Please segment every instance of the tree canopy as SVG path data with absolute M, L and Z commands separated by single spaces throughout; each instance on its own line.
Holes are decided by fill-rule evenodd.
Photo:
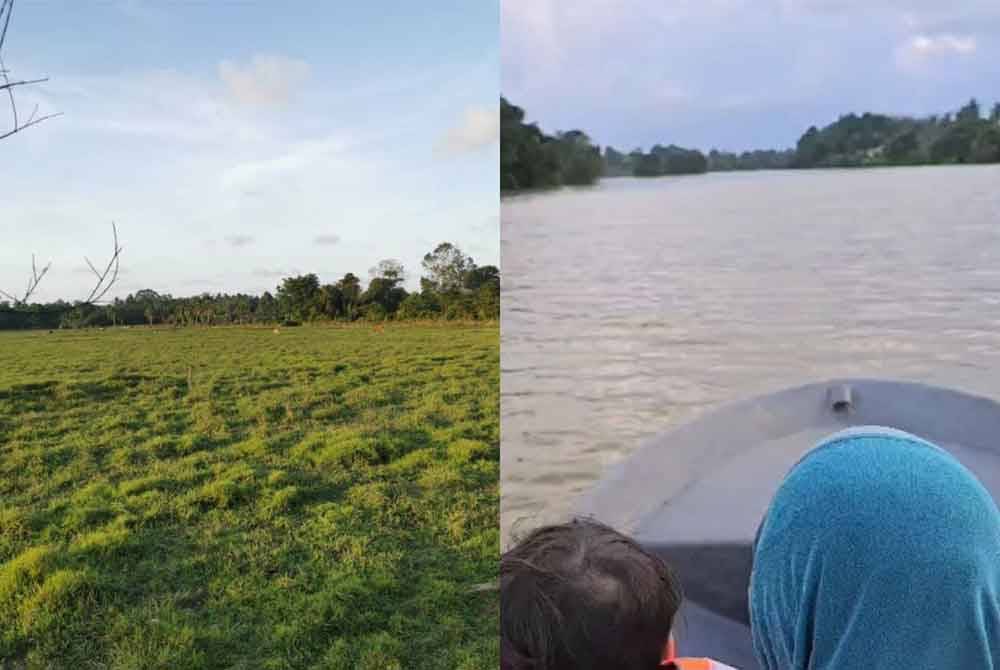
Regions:
M 972 99 L 955 113 L 924 118 L 898 117 L 867 113 L 862 115 L 848 114 L 822 129 L 811 127 L 798 141 L 792 166 L 801 168 L 891 165 L 981 163 L 1000 162 L 1000 103 L 994 106 L 990 116 L 984 119 L 979 101 Z
M 558 133 L 554 136 L 546 134 L 535 123 L 525 123 L 525 111 L 500 97 L 501 134 L 500 185 L 503 191 L 554 187 L 564 185 L 586 185 L 594 183 L 602 174 L 603 164 L 599 147 L 595 146 L 584 132 L 577 130 Z
M 700 151 L 678 147 L 655 145 L 647 155 L 638 148 L 627 155 L 610 146 L 606 147 L 603 152 L 584 131 L 574 130 L 547 135 L 534 123 L 525 123 L 525 111 L 501 97 L 500 102 L 501 130 L 501 191 L 557 187 L 564 185 L 587 185 L 595 183 L 601 176 L 653 176 L 702 173 L 708 171 L 708 161 Z
M 648 153 L 634 152 L 633 175 L 639 177 L 651 177 L 667 175 L 696 174 L 707 172 L 708 168 L 708 162 L 704 154 L 697 150 L 684 149 L 675 145 L 666 146 L 654 145 Z

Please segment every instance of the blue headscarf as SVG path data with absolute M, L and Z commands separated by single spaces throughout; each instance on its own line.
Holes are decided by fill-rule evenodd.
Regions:
M 854 670 L 878 668 L 897 670 L 1000 669 L 1000 514 L 992 497 L 972 474 L 946 452 L 912 435 L 881 428 L 864 428 L 835 435 L 804 457 L 789 473 L 773 499 L 756 541 L 750 590 L 751 626 L 755 653 L 763 670 Z

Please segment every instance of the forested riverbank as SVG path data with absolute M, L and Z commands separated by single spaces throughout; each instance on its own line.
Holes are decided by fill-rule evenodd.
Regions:
M 645 177 L 739 170 L 898 166 L 985 163 L 1000 163 L 1000 101 L 986 112 L 977 100 L 971 100 L 956 112 L 922 118 L 870 113 L 843 115 L 836 121 L 821 128 L 813 125 L 801 135 L 794 148 L 734 152 L 712 149 L 706 154 L 700 150 L 656 143 L 648 152 L 638 147 L 626 153 L 608 145 L 601 148 L 581 129 L 547 135 L 536 123 L 527 122 L 525 111 L 501 97 L 501 191 L 508 191 L 592 184 L 602 177 L 626 176 Z

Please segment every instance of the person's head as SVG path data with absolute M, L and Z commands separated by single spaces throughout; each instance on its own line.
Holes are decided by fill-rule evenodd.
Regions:
M 862 428 L 835 435 L 803 458 L 789 473 L 776 494 L 767 513 L 755 547 L 750 589 L 751 626 L 755 653 L 763 670 L 828 670 L 863 667 L 923 669 L 958 668 L 1000 668 L 1000 515 L 991 496 L 969 471 L 945 451 L 911 435 L 879 428 Z
M 502 556 L 500 572 L 501 608 L 501 665 L 504 670 L 656 670 L 681 603 L 680 585 L 667 565 L 632 539 L 600 523 L 583 519 L 537 529 Z

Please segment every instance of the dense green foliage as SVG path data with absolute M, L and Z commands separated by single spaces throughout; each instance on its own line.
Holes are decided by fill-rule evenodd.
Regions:
M 260 296 L 246 295 L 205 294 L 193 297 L 177 298 L 150 290 L 142 290 L 104 306 L 60 302 L 46 305 L 11 305 L 0 301 L 0 329 L 48 328 L 156 324 L 184 326 L 318 321 L 323 320 L 451 319 L 494 320 L 499 318 L 500 271 L 494 266 L 477 266 L 472 259 L 451 243 L 442 243 L 423 258 L 424 274 L 419 292 L 409 293 L 401 286 L 406 276 L 402 265 L 395 260 L 383 260 L 371 270 L 367 288 L 363 288 L 360 278 L 350 273 L 332 284 L 323 284 L 315 273 L 285 278 L 274 294 L 267 292 Z
M 599 147 L 592 144 L 588 136 L 580 130 L 574 130 L 550 136 L 541 131 L 537 125 L 524 123 L 524 111 L 501 97 L 500 102 L 501 134 L 500 185 L 502 191 L 554 187 L 564 185 L 586 185 L 594 183 L 602 173 L 603 165 Z
M 477 669 L 498 667 L 498 603 L 494 583 L 498 551 L 499 337 L 497 326 L 387 324 L 383 327 L 338 324 L 289 329 L 256 328 L 92 330 L 0 333 L 0 669 L 89 668 L 110 670 L 203 669 Z
M 635 149 L 629 155 L 621 152 L 611 146 L 606 146 L 604 150 L 603 157 L 604 167 L 602 172 L 603 176 L 612 177 L 633 176 L 633 162 L 639 158 L 642 153 L 640 149 Z
M 748 151 L 738 154 L 730 152 L 723 152 L 713 149 L 708 155 L 708 171 L 727 171 L 787 169 L 793 166 L 795 161 L 795 150 L 760 150 Z
M 638 148 L 626 155 L 609 146 L 604 149 L 604 175 L 609 176 L 626 176 L 649 177 L 668 175 L 697 174 L 706 172 L 709 167 L 707 159 L 700 151 L 686 149 L 673 145 L 668 146 L 654 145 L 647 154 Z
M 633 175 L 639 177 L 653 177 L 666 175 L 697 174 L 706 172 L 708 168 L 707 158 L 700 151 L 685 149 L 674 145 L 666 146 L 656 145 L 651 148 L 650 153 L 634 152 L 630 154 L 633 170 Z
M 821 129 L 811 126 L 798 142 L 792 167 L 842 167 L 892 165 L 982 163 L 1000 162 L 1000 104 L 994 107 L 989 117 L 983 118 L 978 101 L 972 100 L 955 114 L 919 119 L 866 113 L 862 115 L 850 114 Z
M 575 130 L 558 133 L 554 136 L 547 135 L 534 123 L 526 124 L 524 111 L 501 97 L 500 102 L 501 128 L 501 191 L 508 191 L 535 188 L 547 188 L 565 185 L 586 185 L 594 183 L 600 176 L 652 176 L 702 173 L 708 170 L 707 158 L 700 151 L 671 146 L 655 145 L 647 155 L 638 149 L 627 155 L 609 146 L 602 152 L 583 131 Z
M 862 115 L 850 114 L 823 128 L 811 127 L 800 138 L 795 149 L 746 151 L 738 154 L 713 149 L 707 157 L 699 151 L 675 146 L 656 145 L 647 153 L 638 148 L 626 154 L 609 145 L 605 147 L 597 165 L 593 158 L 598 150 L 581 130 L 549 137 L 534 124 L 524 125 L 524 111 L 501 98 L 501 189 L 549 187 L 572 183 L 591 183 L 599 176 L 654 176 L 740 170 L 1000 162 L 1000 103 L 995 104 L 988 115 L 984 115 L 977 101 L 972 100 L 955 114 L 921 119 L 866 113 Z M 568 165 L 574 166 L 572 173 L 576 181 L 567 178 L 564 173 Z M 558 149 L 561 143 L 570 145 L 570 149 Z

